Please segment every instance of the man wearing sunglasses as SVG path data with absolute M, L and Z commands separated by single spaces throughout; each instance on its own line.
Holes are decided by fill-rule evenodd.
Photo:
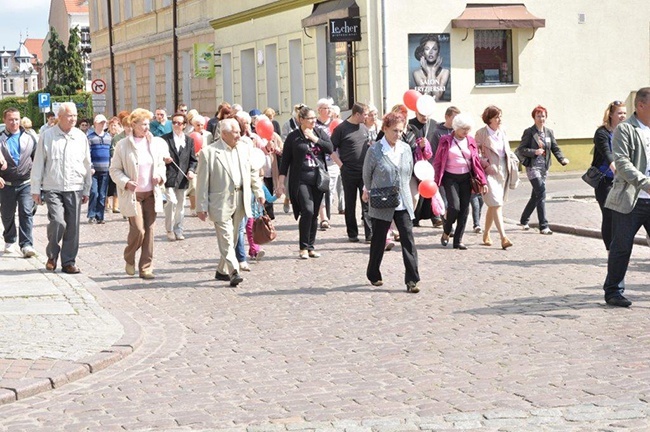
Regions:
M 194 177 L 197 165 L 197 161 L 192 138 L 184 133 L 187 119 L 184 113 L 178 112 L 173 115 L 171 122 L 173 130 L 161 137 L 168 145 L 170 157 L 165 159 L 167 179 L 165 183 L 167 201 L 165 205 L 165 224 L 168 241 L 184 240 L 183 229 L 185 194 L 190 182 Z

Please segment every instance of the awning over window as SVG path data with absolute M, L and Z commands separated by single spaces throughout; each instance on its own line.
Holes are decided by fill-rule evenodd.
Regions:
M 316 26 L 328 23 L 330 19 L 339 19 L 359 16 L 359 8 L 355 1 L 356 0 L 330 0 L 314 5 L 312 13 L 301 21 L 303 27 L 309 27 Z
M 466 8 L 458 18 L 452 20 L 452 28 L 493 29 L 536 28 L 545 27 L 545 19 L 538 18 L 532 15 L 527 9 L 524 4 L 467 4 Z

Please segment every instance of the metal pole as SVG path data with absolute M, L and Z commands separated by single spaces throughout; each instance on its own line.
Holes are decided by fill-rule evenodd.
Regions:
M 177 20 L 178 19 L 177 12 L 177 0 L 173 0 L 172 11 L 172 21 L 173 43 L 173 85 L 174 103 L 173 112 L 175 112 L 180 102 L 179 100 L 178 79 L 179 66 L 178 63 L 178 38 L 176 32 L 178 23 Z M 189 105 L 190 101 L 183 102 Z
M 113 26 L 112 19 L 112 0 L 106 0 L 107 2 L 108 33 L 109 45 L 110 78 L 111 83 L 112 109 L 112 114 L 117 115 L 117 102 L 115 88 L 115 64 L 113 50 L 113 34 L 112 30 Z

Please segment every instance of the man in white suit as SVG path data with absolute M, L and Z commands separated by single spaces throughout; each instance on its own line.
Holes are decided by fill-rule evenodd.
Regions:
M 231 286 L 235 287 L 243 281 L 239 271 L 239 265 L 234 248 L 239 225 L 244 216 L 251 217 L 251 193 L 255 194 L 260 204 L 264 204 L 264 194 L 262 188 L 262 181 L 257 170 L 251 169 L 250 158 L 251 147 L 241 140 L 239 123 L 234 119 L 225 119 L 220 122 L 221 138 L 213 144 L 204 147 L 197 156 L 198 161 L 196 195 L 197 203 L 197 214 L 200 220 L 204 221 L 209 217 L 215 226 L 220 254 L 220 258 L 215 277 L 219 280 L 229 281 Z

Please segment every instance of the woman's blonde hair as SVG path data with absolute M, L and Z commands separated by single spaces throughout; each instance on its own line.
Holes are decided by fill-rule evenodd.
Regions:
M 135 123 L 140 122 L 144 120 L 151 120 L 154 116 L 152 112 L 146 109 L 142 108 L 137 108 L 132 111 L 128 118 L 129 125 L 133 125 Z
M 33 126 L 31 119 L 30 119 L 27 117 L 23 117 L 21 120 L 21 126 L 25 129 L 31 129 Z

